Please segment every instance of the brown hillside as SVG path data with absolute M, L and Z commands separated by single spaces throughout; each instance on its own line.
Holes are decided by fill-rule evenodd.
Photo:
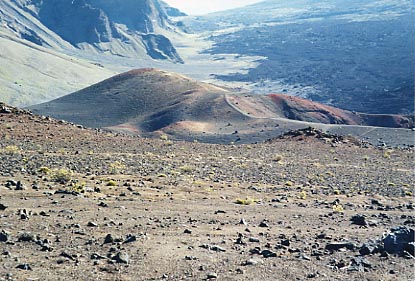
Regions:
M 411 128 L 414 124 L 414 119 L 410 117 L 385 115 L 378 116 L 355 113 L 320 104 L 296 97 L 275 94 L 267 95 L 255 95 L 239 93 L 214 85 L 198 82 L 179 74 L 153 69 L 137 69 L 118 75 L 82 90 L 50 102 L 31 107 L 34 112 L 95 128 L 106 128 L 114 131 L 145 136 L 158 136 L 166 133 L 177 139 L 194 140 L 217 143 L 240 142 L 257 142 L 278 136 L 288 131 L 312 126 L 324 130 L 331 130 L 337 133 L 358 136 L 362 134 L 366 135 L 368 130 L 355 127 L 369 125 L 399 128 Z M 412 137 L 405 131 L 405 144 Z M 345 131 L 342 125 L 354 125 Z M 385 135 L 397 134 L 389 132 Z

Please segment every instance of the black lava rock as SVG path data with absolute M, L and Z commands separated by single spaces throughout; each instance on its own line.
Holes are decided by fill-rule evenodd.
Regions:
M 414 254 L 413 249 L 413 243 L 415 243 L 415 233 L 414 229 L 410 229 L 404 226 L 400 226 L 392 229 L 390 233 L 383 239 L 384 248 L 387 253 L 392 254 L 401 254 L 405 251 L 410 250 L 408 252 L 413 255 Z
M 325 246 L 325 249 L 328 250 L 333 251 L 337 251 L 343 248 L 345 248 L 349 250 L 355 250 L 356 246 L 353 243 L 349 242 L 338 242 L 334 243 L 330 243 Z
M 18 242 L 34 242 L 36 239 L 34 234 L 27 232 L 23 233 L 18 237 Z
M 2 230 L 0 233 L 0 242 L 6 242 L 8 241 L 10 236 L 9 233 L 5 232 L 7 231 Z
M 269 250 L 263 250 L 261 253 L 261 254 L 264 258 L 277 257 L 277 254 L 276 253 Z
M 19 264 L 21 265 L 16 266 L 17 269 L 26 270 L 32 270 L 31 266 L 28 264 Z
M 358 215 L 354 215 L 351 219 L 353 225 L 354 224 L 362 226 L 367 226 L 368 224 L 366 220 L 365 216 L 357 214 Z

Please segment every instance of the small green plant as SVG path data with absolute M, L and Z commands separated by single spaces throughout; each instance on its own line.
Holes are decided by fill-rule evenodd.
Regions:
M 335 190 L 332 192 L 336 195 L 340 195 L 340 191 L 339 190 Z
M 117 186 L 117 182 L 114 180 L 110 180 L 107 182 L 107 186 L 112 187 L 113 187 Z
M 293 186 L 293 182 L 289 180 L 285 182 L 285 186 L 289 186 L 289 187 Z
M 384 152 L 383 157 L 387 159 L 390 159 L 393 152 L 393 150 L 387 150 L 385 151 Z
M 86 184 L 85 182 L 79 183 L 75 182 L 77 183 L 72 183 L 71 190 L 80 193 L 85 193 L 85 188 Z
M 307 192 L 305 191 L 301 191 L 298 195 L 297 197 L 300 199 L 305 200 L 307 199 Z
M 39 168 L 38 171 L 39 173 L 46 174 L 50 174 L 52 171 L 50 168 L 43 166 Z
M 109 169 L 110 174 L 118 174 L 123 172 L 126 167 L 126 166 L 119 161 L 114 161 L 116 162 L 111 163 Z
M 67 169 L 63 168 L 59 169 L 54 169 L 51 174 L 51 180 L 55 182 L 58 182 L 64 184 L 69 182 L 70 181 L 71 181 L 73 174 L 73 172 Z
M 9 154 L 17 154 L 20 150 L 17 146 L 13 145 L 8 145 L 10 146 L 6 146 L 3 150 L 4 153 Z
M 334 204 L 332 208 L 333 212 L 338 213 L 343 213 L 344 211 L 344 209 L 342 205 L 340 204 Z
M 204 184 L 204 182 L 199 180 L 196 180 L 191 183 L 194 185 L 200 187 Z
M 164 144 L 167 146 L 173 146 L 174 142 L 173 144 L 173 141 L 170 140 L 166 140 Z
M 412 197 L 413 196 L 413 192 L 411 191 L 405 191 L 405 196 L 407 196 Z
M 160 139 L 166 141 L 168 140 L 168 136 L 164 134 L 160 136 Z

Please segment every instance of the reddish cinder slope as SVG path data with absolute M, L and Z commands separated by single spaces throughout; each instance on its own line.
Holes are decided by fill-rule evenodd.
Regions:
M 410 128 L 414 127 L 414 116 L 392 115 L 368 114 L 352 112 L 310 101 L 302 98 L 284 95 L 282 94 L 271 94 L 267 96 L 273 103 L 275 107 L 274 112 L 281 117 L 295 120 L 329 124 L 361 125 L 385 127 L 398 128 Z
M 326 105 L 321 104 L 297 97 L 290 96 L 279 94 L 270 94 L 269 97 L 280 110 L 283 115 L 280 117 L 285 117 L 289 119 L 304 121 L 315 122 L 327 124 L 336 124 L 359 125 L 359 118 L 351 112 L 343 110 Z

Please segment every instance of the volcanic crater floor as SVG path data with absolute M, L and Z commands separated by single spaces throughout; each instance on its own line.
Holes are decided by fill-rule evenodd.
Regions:
M 268 143 L 237 145 L 221 145 L 174 141 L 167 138 L 151 139 L 119 135 L 85 128 L 64 122 L 20 112 L 0 114 L 0 280 L 144 280 L 414 280 L 414 259 L 410 240 L 400 249 L 387 250 L 384 237 L 389 234 L 399 238 L 402 231 L 413 231 L 414 223 L 413 203 L 414 163 L 414 149 L 394 149 L 360 145 L 347 141 L 334 143 L 329 139 L 318 139 L 314 137 L 276 139 Z

